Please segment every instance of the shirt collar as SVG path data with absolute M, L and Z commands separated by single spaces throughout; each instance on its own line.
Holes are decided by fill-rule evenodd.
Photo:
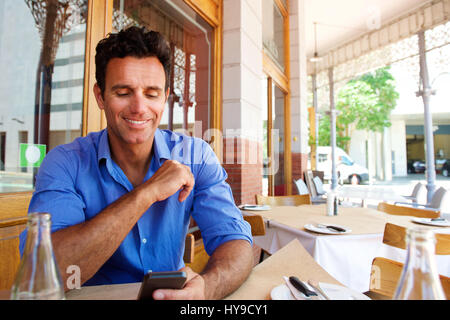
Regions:
M 155 132 L 153 144 L 155 159 L 157 159 L 158 160 L 160 165 L 162 165 L 163 160 L 171 159 L 171 156 L 169 148 L 167 144 L 167 142 L 163 134 L 159 128 Z
M 104 129 L 100 136 L 98 150 L 98 155 L 97 159 L 99 163 L 101 159 L 111 160 L 111 154 L 109 145 L 108 134 L 107 129 Z
M 160 129 L 156 129 L 154 137 L 153 145 L 155 158 L 162 164 L 161 160 L 166 160 L 171 158 L 170 152 L 166 141 Z M 111 154 L 109 144 L 108 133 L 106 127 L 101 134 L 99 142 L 98 151 L 98 163 L 102 159 L 111 160 Z

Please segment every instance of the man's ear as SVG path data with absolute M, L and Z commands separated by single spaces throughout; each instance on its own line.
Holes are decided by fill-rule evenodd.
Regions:
M 104 108 L 104 101 L 102 93 L 100 88 L 96 82 L 93 88 L 94 95 L 95 97 L 99 108 L 103 110 Z

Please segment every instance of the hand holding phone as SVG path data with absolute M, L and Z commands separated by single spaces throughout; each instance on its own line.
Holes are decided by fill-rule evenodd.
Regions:
M 182 289 L 184 286 L 187 279 L 187 274 L 183 271 L 170 271 L 168 272 L 151 272 L 145 275 L 141 285 L 140 290 L 138 296 L 138 300 L 153 300 L 153 292 L 157 289 Z

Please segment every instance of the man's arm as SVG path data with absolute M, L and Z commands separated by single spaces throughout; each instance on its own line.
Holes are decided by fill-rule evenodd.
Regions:
M 247 278 L 252 270 L 253 262 L 253 256 L 251 246 L 249 242 L 245 240 L 231 240 L 220 245 L 211 256 L 204 270 L 199 274 L 195 273 L 188 267 L 180 269 L 187 272 L 188 280 L 185 288 L 181 290 L 163 289 L 155 290 L 153 297 L 158 300 L 161 299 L 182 300 L 195 299 L 206 299 L 210 300 L 217 299 L 222 299 L 237 289 Z
M 87 282 L 112 255 L 142 215 L 154 202 L 164 200 L 182 188 L 178 201 L 184 201 L 191 191 L 194 185 L 194 179 L 189 168 L 175 161 L 166 161 L 150 179 L 110 205 L 90 220 L 52 233 L 52 241 L 55 255 L 67 291 L 66 280 L 69 275 L 64 272 L 69 265 L 77 265 L 81 271 L 81 283 Z

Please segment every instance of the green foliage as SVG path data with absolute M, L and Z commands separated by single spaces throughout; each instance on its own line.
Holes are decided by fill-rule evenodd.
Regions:
M 344 148 L 351 138 L 347 136 L 347 129 L 350 124 L 354 124 L 356 129 L 382 132 L 385 127 L 389 127 L 391 124 L 389 119 L 391 111 L 395 108 L 399 95 L 395 88 L 395 80 L 389 71 L 389 67 L 385 67 L 364 75 L 348 82 L 338 93 L 336 104 L 336 109 L 340 111 L 336 121 L 337 139 L 337 146 Z M 319 145 L 330 145 L 330 120 L 328 116 L 324 116 L 321 121 L 319 127 Z
M 331 146 L 330 135 L 330 118 L 327 114 L 320 119 L 319 125 L 319 140 L 318 142 L 319 146 Z M 336 124 L 337 130 L 336 143 L 337 147 L 339 147 L 345 150 L 346 144 L 350 142 L 350 137 L 339 135 L 338 132 L 343 131 L 345 128 L 343 124 L 340 121 L 339 116 Z

